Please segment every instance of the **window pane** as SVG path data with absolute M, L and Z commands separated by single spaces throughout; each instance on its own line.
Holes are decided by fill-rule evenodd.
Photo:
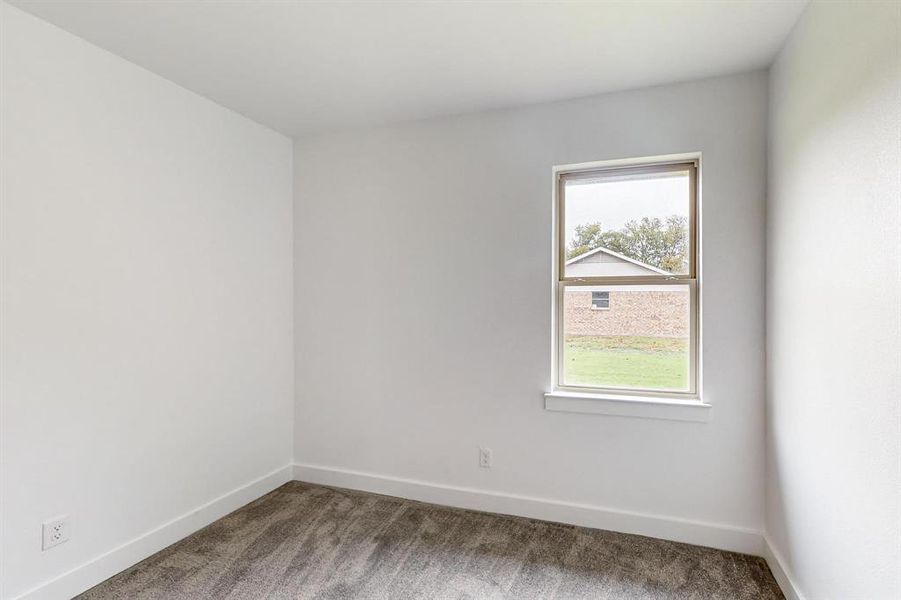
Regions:
M 689 274 L 689 237 L 690 173 L 688 169 L 665 172 L 631 174 L 626 171 L 599 172 L 589 175 L 566 176 L 563 187 L 564 202 L 566 277 L 640 276 L 668 274 Z
M 595 308 L 609 308 L 609 292 L 603 291 L 595 291 L 591 292 L 592 296 L 592 303 Z
M 626 286 L 567 286 L 564 293 L 563 314 L 563 347 L 561 383 L 568 386 L 622 388 L 677 391 L 690 391 L 690 287 L 686 285 L 630 285 Z M 594 308 L 593 292 L 608 291 L 609 309 L 600 311 Z

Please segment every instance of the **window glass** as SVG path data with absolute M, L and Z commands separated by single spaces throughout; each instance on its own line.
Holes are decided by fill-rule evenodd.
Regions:
M 563 310 L 563 338 L 562 384 L 570 386 L 618 388 L 622 387 L 686 392 L 689 388 L 691 315 L 689 285 L 636 285 L 604 288 L 610 291 L 594 291 L 591 286 L 567 286 L 564 293 Z M 600 293 L 606 295 L 604 310 L 596 310 Z
M 606 390 L 626 394 L 658 393 L 698 395 L 698 357 L 697 202 L 697 162 L 687 161 L 561 172 L 557 184 L 557 256 L 556 385 L 563 388 Z
M 595 308 L 609 308 L 609 292 L 605 291 L 592 291 L 591 296 L 592 306 Z
M 647 276 L 666 274 L 687 275 L 689 271 L 690 174 L 688 170 L 631 174 L 622 172 L 591 175 L 578 174 L 564 178 L 564 198 L 565 277 L 572 278 Z

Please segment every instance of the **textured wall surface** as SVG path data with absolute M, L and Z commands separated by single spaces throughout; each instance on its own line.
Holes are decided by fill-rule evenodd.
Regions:
M 810 599 L 896 600 L 901 597 L 901 271 L 901 2 L 812 2 L 804 13 L 772 70 L 770 92 L 770 190 L 768 201 L 767 329 L 768 333 L 767 478 L 766 529 L 771 543 L 803 595 Z
M 295 454 L 297 462 L 492 491 L 758 530 L 762 529 L 764 333 L 763 305 L 766 73 L 750 73 L 550 104 L 297 139 L 295 146 L 296 410 Z M 708 423 L 549 412 L 542 407 L 551 379 L 553 166 L 583 162 L 701 152 L 703 396 L 714 407 Z M 478 468 L 478 446 L 493 448 L 494 467 Z
M 3 598 L 9 598 L 95 559 L 290 462 L 292 433 L 291 144 L 290 140 L 2 2 L 0 90 L 2 97 L 2 175 L 0 179 L 0 369 L 2 373 L 0 428 L 2 531 L 0 542 Z M 70 541 L 42 553 L 41 522 L 69 514 L 73 532 Z

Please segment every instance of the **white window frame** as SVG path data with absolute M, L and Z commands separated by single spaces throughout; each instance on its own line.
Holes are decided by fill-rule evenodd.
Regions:
M 701 401 L 700 248 L 701 167 L 699 153 L 557 166 L 553 170 L 553 241 L 552 390 L 545 394 L 545 407 L 551 410 L 629 415 L 682 420 L 707 420 L 708 411 L 702 410 L 711 407 Z M 563 385 L 561 379 L 563 371 L 563 309 L 565 288 L 578 286 L 645 285 L 688 285 L 690 296 L 689 389 L 685 391 Z M 577 278 L 565 276 L 565 201 L 563 186 L 566 180 L 582 175 L 589 176 L 603 171 L 660 172 L 687 168 L 690 174 L 689 223 L 689 273 L 682 275 Z M 584 400 L 596 401 L 587 404 Z

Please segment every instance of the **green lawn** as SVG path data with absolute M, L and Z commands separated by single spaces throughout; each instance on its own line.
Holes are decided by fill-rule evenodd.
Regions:
M 688 388 L 688 339 L 637 337 L 567 336 L 565 341 L 564 356 L 565 385 L 632 387 L 679 390 Z

